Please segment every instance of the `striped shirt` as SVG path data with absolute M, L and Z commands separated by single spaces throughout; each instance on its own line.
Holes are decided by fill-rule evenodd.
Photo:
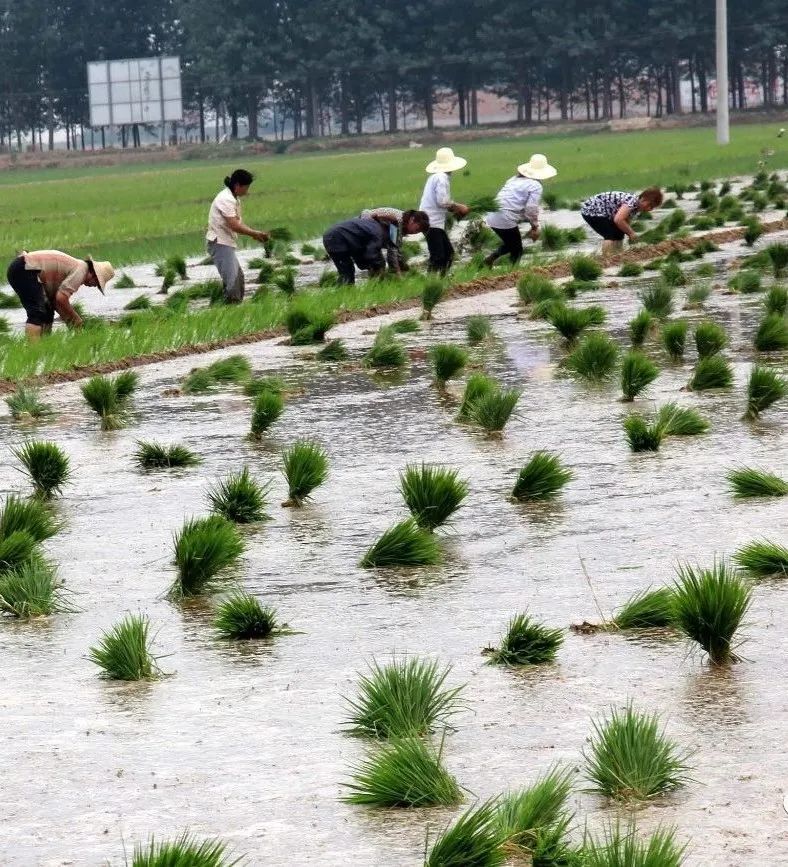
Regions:
M 49 298 L 53 299 L 58 292 L 62 292 L 70 297 L 83 285 L 90 272 L 88 263 L 84 260 L 75 258 L 65 253 L 55 250 L 43 250 L 23 253 L 26 270 L 39 270 L 38 278 Z
M 621 191 L 609 191 L 594 195 L 583 202 L 581 208 L 581 216 L 602 217 L 613 219 L 622 206 L 628 206 L 632 215 L 637 214 L 640 208 L 639 197 L 633 194 Z

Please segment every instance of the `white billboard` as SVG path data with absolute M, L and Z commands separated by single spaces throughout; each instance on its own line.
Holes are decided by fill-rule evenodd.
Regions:
M 87 66 L 91 126 L 96 127 L 139 123 L 150 124 L 182 120 L 181 78 L 179 57 L 147 58 L 89 62 Z

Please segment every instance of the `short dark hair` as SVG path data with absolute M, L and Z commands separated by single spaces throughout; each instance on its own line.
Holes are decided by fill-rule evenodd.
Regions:
M 654 208 L 658 208 L 663 202 L 663 196 L 661 188 L 654 186 L 645 189 L 640 193 L 639 198 L 643 199 L 647 202 Z
M 424 211 L 412 210 L 408 210 L 403 213 L 402 219 L 403 225 L 407 222 L 411 221 L 415 222 L 419 227 L 421 232 L 425 233 L 430 227 L 430 222 L 429 217 Z
M 232 191 L 237 186 L 248 186 L 253 182 L 254 178 L 252 173 L 243 169 L 235 169 L 232 174 L 224 179 L 224 184 Z

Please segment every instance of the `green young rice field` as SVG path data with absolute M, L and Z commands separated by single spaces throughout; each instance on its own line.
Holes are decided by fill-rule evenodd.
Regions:
M 58 248 L 78 255 L 89 253 L 120 265 L 159 260 L 170 253 L 197 254 L 201 251 L 208 205 L 235 163 L 189 161 L 166 164 L 8 172 L 0 176 L 0 248 L 6 262 L 22 249 Z M 519 164 L 536 151 L 543 151 L 559 170 L 559 176 L 545 186 L 571 201 L 610 188 L 636 189 L 655 183 L 663 185 L 755 172 L 764 157 L 770 170 L 788 167 L 788 139 L 777 137 L 778 123 L 734 127 L 730 146 L 717 148 L 712 128 L 616 133 L 516 136 L 458 144 L 455 150 L 469 160 L 468 169 L 453 180 L 453 194 L 460 201 L 494 193 Z M 288 226 L 297 238 L 318 237 L 330 223 L 357 214 L 363 207 L 381 205 L 417 207 L 427 161 L 432 157 L 432 148 L 248 158 L 239 162 L 258 175 L 245 204 L 244 217 L 254 227 Z

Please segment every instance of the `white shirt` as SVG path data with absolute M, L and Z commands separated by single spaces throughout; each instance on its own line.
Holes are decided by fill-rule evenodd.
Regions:
M 227 226 L 227 218 L 236 217 L 241 220 L 241 209 L 240 200 L 235 197 L 229 188 L 225 187 L 222 191 L 217 194 L 212 203 L 209 211 L 208 230 L 205 237 L 209 241 L 214 241 L 220 244 L 237 248 L 236 233 Z
M 499 207 L 498 211 L 486 215 L 486 223 L 490 228 L 507 229 L 515 228 L 519 222 L 527 221 L 532 224 L 538 224 L 539 218 L 539 207 L 543 190 L 542 184 L 535 180 L 516 175 L 508 180 L 497 194 L 496 199 Z
M 419 210 L 426 212 L 430 221 L 430 228 L 437 228 L 444 229 L 447 212 L 447 208 L 452 204 L 449 175 L 443 172 L 439 172 L 429 176 L 425 185 L 419 208 Z

